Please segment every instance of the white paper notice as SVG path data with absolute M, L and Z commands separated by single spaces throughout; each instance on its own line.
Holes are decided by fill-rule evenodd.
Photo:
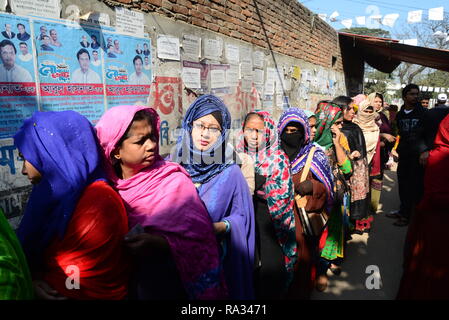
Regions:
M 0 0 L 0 9 L 1 11 L 5 11 L 7 3 L 7 0 Z
M 201 45 L 200 47 L 201 42 L 201 38 L 193 35 L 185 35 L 184 34 L 182 43 L 183 53 L 185 56 L 190 57 L 196 60 L 200 57 L 200 51 Z
M 360 17 L 356 17 L 356 21 L 358 25 L 365 25 L 366 23 L 366 17 L 364 16 L 358 16 Z
M 407 18 L 408 23 L 418 23 L 422 21 L 422 16 L 423 10 L 415 10 L 417 11 L 412 11 L 408 12 L 408 20 Z
M 245 47 L 241 47 L 240 50 L 240 61 L 243 62 L 247 62 L 251 64 L 252 66 L 252 52 L 251 48 Z
M 255 51 L 253 54 L 253 66 L 256 68 L 263 68 L 264 66 L 265 55 L 263 51 Z
M 214 89 L 218 88 L 222 88 L 226 87 L 226 81 L 225 74 L 225 70 L 212 70 L 210 71 L 211 81 L 211 88 Z
M 204 45 L 204 56 L 206 59 L 215 60 L 219 60 L 222 55 L 222 42 L 218 40 L 214 39 L 206 39 L 203 41 Z
M 254 83 L 257 85 L 263 85 L 264 81 L 264 71 L 261 69 L 255 69 L 254 72 Z
M 157 46 L 158 58 L 162 59 L 171 60 L 175 60 L 180 61 L 179 39 L 180 38 L 164 35 L 159 35 L 157 41 Z
M 188 88 L 201 88 L 201 69 L 195 68 L 183 68 L 182 73 L 182 78 L 184 85 Z
M 350 28 L 351 28 L 353 21 L 352 19 L 344 19 L 346 20 L 342 20 L 341 23 L 344 26 L 349 29 Z
M 285 89 L 282 82 L 280 81 L 276 81 L 276 94 L 282 94 L 284 93 L 284 89 Z
M 444 20 L 444 7 L 439 7 L 435 8 L 429 9 L 429 13 L 428 14 L 429 20 L 434 20 L 439 21 Z
M 253 70 L 251 62 L 245 61 L 241 63 L 241 70 L 242 76 L 252 76 L 253 74 Z
M 279 94 L 278 92 L 276 95 L 276 106 L 280 108 L 283 107 L 283 97 L 282 93 Z
M 267 80 L 265 84 L 264 90 L 264 94 L 269 95 L 273 95 L 274 93 L 274 88 L 275 90 L 274 85 L 275 85 L 274 81 L 272 82 L 271 82 Z
M 240 59 L 239 52 L 239 47 L 234 45 L 227 44 L 225 49 L 226 59 L 228 63 L 237 64 L 238 64 Z
M 231 69 L 226 70 L 226 87 L 237 87 L 239 83 L 239 70 L 238 66 L 231 65 L 230 68 Z
M 138 37 L 144 37 L 144 16 L 142 12 L 133 11 L 120 7 L 115 7 L 116 17 L 116 29 L 118 33 L 130 35 Z
M 393 28 L 396 22 L 399 17 L 399 14 L 395 13 L 391 14 L 389 14 L 385 15 L 382 21 L 382 24 L 389 27 Z
M 10 0 L 12 12 L 18 15 L 31 15 L 49 18 L 60 18 L 60 14 L 61 8 L 60 0 Z
M 266 81 L 269 82 L 274 82 L 276 78 L 276 69 L 274 68 L 267 68 L 267 76 Z
M 248 93 L 251 92 L 252 88 L 253 78 L 247 76 L 242 78 L 242 82 L 241 89 L 242 87 L 242 92 Z
M 285 91 L 291 91 L 291 79 L 286 79 L 284 82 L 284 87 Z

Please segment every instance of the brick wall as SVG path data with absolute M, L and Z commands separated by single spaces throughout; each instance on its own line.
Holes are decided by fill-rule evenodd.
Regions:
M 332 55 L 337 59 L 333 68 L 337 71 L 343 70 L 337 32 L 315 14 L 302 5 L 296 0 L 256 0 L 261 18 L 260 20 L 253 0 L 115 0 L 101 0 L 111 6 L 122 5 L 128 8 L 135 8 L 147 12 L 155 12 L 173 19 L 181 20 L 196 26 L 226 35 L 268 49 L 268 44 L 262 27 L 261 20 L 268 36 L 272 49 L 276 52 L 297 58 L 318 65 L 328 68 L 332 68 Z

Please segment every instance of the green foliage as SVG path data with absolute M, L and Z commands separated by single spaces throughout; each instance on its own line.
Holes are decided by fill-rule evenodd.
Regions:
M 440 70 L 436 70 L 434 71 L 429 73 L 423 76 L 415 83 L 420 86 L 434 87 L 438 87 L 449 88 L 449 73 Z M 432 96 L 432 98 L 437 98 L 435 97 L 439 94 L 437 93 L 430 93 L 428 94 Z

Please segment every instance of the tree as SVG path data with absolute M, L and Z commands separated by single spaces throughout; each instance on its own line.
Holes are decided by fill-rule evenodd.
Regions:
M 386 30 L 380 29 L 372 29 L 364 27 L 355 27 L 351 28 L 348 28 L 340 29 L 339 32 L 349 33 L 361 35 L 371 36 L 385 38 L 391 38 L 390 32 Z
M 422 77 L 418 80 L 416 82 L 417 85 L 431 87 L 438 87 L 449 88 L 449 73 L 440 70 L 436 70 L 434 71 L 429 73 Z M 435 98 L 437 94 L 436 92 L 433 96 Z
M 376 79 L 378 83 L 366 83 L 364 87 L 364 94 L 368 95 L 369 94 L 373 92 L 378 92 L 384 94 L 386 93 L 387 89 L 387 83 L 390 79 L 390 75 L 386 73 L 383 73 L 379 71 L 375 70 L 376 71 L 368 72 L 366 73 L 366 77 L 370 79 Z

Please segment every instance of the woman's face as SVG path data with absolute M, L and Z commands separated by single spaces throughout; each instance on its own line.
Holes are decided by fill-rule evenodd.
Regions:
M 205 151 L 212 147 L 218 139 L 220 137 L 222 128 L 216 118 L 210 114 L 207 115 L 193 121 L 192 126 L 192 138 L 195 148 L 201 151 Z
M 352 122 L 355 115 L 354 107 L 353 104 L 350 104 L 348 108 L 344 112 L 344 120 Z
M 116 159 L 120 161 L 121 167 L 124 174 L 124 178 L 129 178 L 130 176 L 125 177 L 125 173 L 131 172 L 135 174 L 141 170 L 152 165 L 155 161 L 158 142 L 153 132 L 153 129 L 146 119 L 133 122 L 128 134 L 128 138 L 123 141 L 122 145 L 114 150 L 113 155 Z
M 245 122 L 244 131 L 244 138 L 247 144 L 250 149 L 256 149 L 260 150 L 264 144 L 264 122 L 259 116 L 253 115 Z
M 30 181 L 33 185 L 37 184 L 41 181 L 42 177 L 41 173 L 29 162 L 25 159 L 24 159 L 23 155 L 19 152 L 19 155 L 23 160 L 24 161 L 22 169 L 22 174 L 27 176 Z
M 310 136 L 310 141 L 313 141 L 315 137 L 316 131 L 317 131 L 316 126 L 317 121 L 315 116 L 313 116 L 308 119 L 310 128 L 311 135 Z
M 382 108 L 383 104 L 382 99 L 378 97 L 375 97 L 373 104 L 374 107 L 376 111 L 378 111 Z

